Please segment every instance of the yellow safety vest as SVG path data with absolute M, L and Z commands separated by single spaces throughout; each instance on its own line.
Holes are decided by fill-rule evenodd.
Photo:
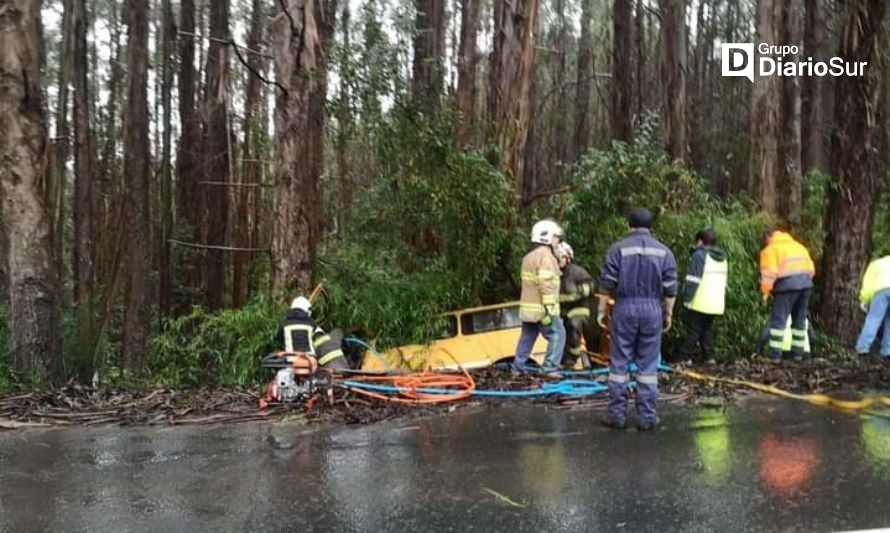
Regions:
M 860 293 L 860 301 L 864 304 L 869 304 L 876 293 L 882 290 L 890 287 L 890 255 L 873 261 L 868 266 L 865 273 L 862 287 Z
M 686 306 L 690 309 L 704 314 L 715 315 L 722 315 L 725 310 L 725 296 L 728 272 L 728 261 L 715 261 L 708 253 L 705 260 L 704 270 L 694 297 Z

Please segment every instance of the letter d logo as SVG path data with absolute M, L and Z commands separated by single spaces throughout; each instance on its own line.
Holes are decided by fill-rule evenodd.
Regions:
M 721 48 L 722 64 L 722 76 L 727 77 L 747 77 L 753 84 L 754 80 L 754 43 L 723 43 Z

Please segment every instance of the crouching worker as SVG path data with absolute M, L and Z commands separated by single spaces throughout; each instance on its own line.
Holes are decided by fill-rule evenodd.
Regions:
M 311 304 L 307 298 L 300 296 L 293 300 L 282 325 L 279 329 L 276 340 L 277 344 L 286 352 L 302 352 L 315 356 L 320 366 L 333 370 L 347 369 L 348 365 L 342 349 L 343 332 L 335 328 L 329 335 L 317 325 L 311 314 Z
M 566 332 L 566 347 L 561 366 L 570 368 L 574 367 L 580 356 L 585 367 L 590 367 L 589 362 L 583 352 L 582 338 L 590 317 L 591 301 L 593 290 L 594 280 L 587 270 L 574 263 L 574 257 L 573 248 L 566 242 L 561 242 L 557 250 L 559 263 L 562 270 L 560 290 L 560 308 Z

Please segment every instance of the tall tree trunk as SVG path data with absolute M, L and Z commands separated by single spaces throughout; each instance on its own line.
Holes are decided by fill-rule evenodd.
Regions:
M 260 197 L 260 185 L 262 166 L 253 145 L 256 143 L 255 132 L 261 131 L 265 122 L 259 119 L 261 100 L 261 92 L 260 80 L 256 75 L 248 74 L 245 101 L 244 136 L 242 146 L 242 183 L 248 186 L 243 188 L 239 197 L 236 225 L 236 243 L 238 247 L 256 247 L 250 238 L 258 224 L 255 214 Z M 233 306 L 239 308 L 246 303 L 248 291 L 245 277 L 254 259 L 249 254 L 236 252 L 233 258 Z M 261 0 L 253 0 L 250 27 L 247 40 L 247 47 L 252 50 L 258 50 L 263 38 L 264 15 L 266 3 Z M 265 60 L 260 54 L 250 53 L 246 59 L 251 70 L 260 73 L 265 71 Z
M 621 141 L 632 142 L 633 138 L 632 109 L 634 99 L 633 94 L 634 85 L 633 80 L 633 28 L 632 24 L 633 0 L 613 0 L 613 46 L 612 50 L 613 68 L 612 101 L 611 109 L 613 138 Z M 665 78 L 669 82 L 671 78 Z
M 323 156 L 327 55 L 327 46 L 333 31 L 336 2 L 321 3 L 316 0 L 286 0 L 286 11 L 279 12 L 273 22 L 274 57 L 277 82 L 284 88 L 277 93 L 275 111 L 275 191 L 272 248 L 272 267 L 273 289 L 278 293 L 288 290 L 310 290 L 314 279 L 317 247 L 320 239 L 320 202 L 319 179 L 323 172 Z
M 182 239 L 198 243 L 200 239 L 200 213 L 197 186 L 200 170 L 201 142 L 200 119 L 195 108 L 196 96 L 195 48 L 196 40 L 193 36 L 196 31 L 196 9 L 194 0 L 182 0 L 180 10 L 180 30 L 183 36 L 179 41 L 178 102 L 181 132 L 177 147 L 176 172 L 177 176 L 176 205 L 176 224 Z M 200 253 L 190 249 L 183 249 L 181 253 L 181 263 L 182 279 L 179 284 L 191 289 L 177 307 L 181 310 L 187 310 L 193 298 L 197 298 L 196 289 L 202 285 L 200 270 Z
M 228 110 L 229 47 L 226 43 L 229 39 L 229 0 L 211 0 L 209 29 L 210 41 L 207 55 L 205 88 L 202 111 L 204 118 L 203 181 L 222 182 L 227 183 L 231 182 L 230 137 Z M 229 190 L 227 186 L 205 185 L 198 189 L 201 198 L 202 228 L 202 243 L 215 246 L 227 246 Z M 227 253 L 221 250 L 211 249 L 206 251 L 205 270 L 207 305 L 210 310 L 216 310 L 224 305 Z
M 412 88 L 413 95 L 423 110 L 432 111 L 438 108 L 440 96 L 444 83 L 444 60 L 446 27 L 445 12 L 445 0 L 414 0 L 416 12 Z
M 94 284 L 92 218 L 93 214 L 94 144 L 91 122 L 90 98 L 88 79 L 89 64 L 87 40 L 88 19 L 85 0 L 73 0 L 73 23 L 74 43 L 73 49 L 74 91 L 75 168 L 74 199 L 74 267 L 76 324 L 77 334 L 77 353 L 72 356 L 75 374 L 83 380 L 89 379 L 94 370 L 91 357 L 93 337 L 93 288 Z
M 645 28 L 646 18 L 646 11 L 642 0 L 637 0 L 636 4 L 634 42 L 634 49 L 636 53 L 636 58 L 635 65 L 636 69 L 634 93 L 636 97 L 636 116 L 641 117 L 645 110 L 644 88 L 646 84 L 645 74 L 646 58 Z
M 802 171 L 806 173 L 813 169 L 826 169 L 826 153 L 824 137 L 824 122 L 821 118 L 825 112 L 823 104 L 823 89 L 825 85 L 825 79 L 817 76 L 801 77 L 802 91 L 801 101 L 802 111 L 801 129 L 802 147 Z M 804 57 L 812 57 L 814 61 L 825 60 L 823 46 L 825 27 L 824 0 L 805 0 Z
M 749 186 L 749 193 L 767 213 L 778 213 L 778 178 L 780 170 L 778 143 L 780 112 L 780 79 L 776 76 L 756 76 L 752 92 L 751 117 L 750 179 Z M 760 0 L 758 10 L 758 30 L 755 42 L 779 43 L 776 25 L 781 19 L 781 9 L 776 0 Z
M 162 58 L 161 87 L 162 117 L 163 130 L 162 136 L 160 178 L 161 198 L 161 223 L 159 235 L 159 304 L 161 315 L 166 316 L 170 314 L 172 307 L 172 271 L 169 240 L 172 236 L 173 218 L 172 191 L 173 184 L 172 175 L 172 111 L 171 96 L 173 81 L 173 58 L 176 36 L 176 26 L 172 6 L 170 0 L 162 0 L 162 27 L 163 38 L 161 49 Z
M 30 0 L 7 0 L 0 11 L 0 162 L 0 221 L 8 248 L 9 302 L 10 353 L 16 370 L 42 383 L 50 379 L 60 383 L 63 379 L 61 348 L 61 319 L 59 273 L 52 254 L 51 223 L 46 201 L 48 171 L 48 138 L 43 98 L 40 83 L 40 29 L 38 4 Z
M 461 120 L 458 130 L 458 139 L 461 144 L 466 145 L 471 144 L 472 127 L 475 121 L 476 87 L 476 76 L 478 60 L 477 39 L 479 24 L 481 0 L 460 0 L 461 8 L 461 28 L 457 71 L 458 69 L 457 105 L 461 115 Z
M 570 148 L 567 135 L 568 127 L 566 117 L 570 116 L 567 108 L 568 104 L 567 61 L 568 53 L 569 29 L 566 13 L 566 0 L 554 0 L 556 23 L 554 42 L 556 49 L 554 76 L 554 95 L 556 99 L 554 110 L 558 119 L 551 122 L 553 126 L 552 149 L 552 156 L 554 160 L 548 178 L 548 187 L 553 187 L 564 170 L 563 165 L 568 159 L 570 153 L 574 154 L 575 150 Z
M 876 206 L 882 191 L 882 181 L 879 150 L 882 142 L 876 117 L 881 91 L 881 66 L 876 62 L 886 8 L 885 0 L 853 0 L 842 32 L 839 56 L 851 62 L 868 62 L 863 76 L 843 76 L 835 78 L 835 123 L 831 146 L 831 171 L 836 179 L 836 186 L 830 188 L 822 269 L 821 316 L 825 332 L 848 344 L 855 342 L 860 321 L 858 310 L 858 283 L 868 259 Z
M 65 199 L 65 185 L 67 181 L 67 167 L 72 143 L 69 124 L 70 105 L 69 100 L 69 90 L 72 74 L 74 36 L 73 25 L 73 15 L 75 0 L 63 0 L 64 7 L 60 45 L 58 88 L 55 130 L 55 138 L 52 145 L 52 154 L 53 168 L 46 194 L 48 199 L 51 216 L 51 238 L 53 242 L 53 258 L 61 266 L 64 257 Z
M 576 151 L 575 158 L 579 159 L 586 151 L 590 144 L 590 96 L 593 73 L 591 67 L 592 43 L 591 21 L 592 17 L 592 0 L 581 0 L 580 35 L 578 45 L 577 68 L 575 142 Z
M 539 22 L 539 0 L 518 0 L 512 3 L 506 0 L 494 0 L 494 43 L 490 66 L 489 105 L 490 119 L 494 129 L 494 139 L 499 149 L 502 169 L 515 180 L 517 191 L 522 191 L 523 163 L 530 118 L 529 90 L 534 72 L 535 45 Z
M 782 77 L 781 88 L 779 132 L 779 160 L 780 166 L 778 183 L 779 211 L 784 219 L 795 225 L 800 222 L 800 212 L 802 204 L 801 145 L 801 77 Z M 802 24 L 801 13 L 803 8 L 801 0 L 786 0 L 782 3 L 779 33 L 779 43 L 793 43 L 800 42 L 802 35 Z
M 123 368 L 138 370 L 143 364 L 147 348 L 147 331 L 149 316 L 149 271 L 151 258 L 149 186 L 150 156 L 147 89 L 148 85 L 148 23 L 150 15 L 149 4 L 144 0 L 127 0 L 126 15 L 128 29 L 127 62 L 127 99 L 125 121 L 125 162 L 128 186 L 127 195 L 127 249 L 129 281 L 124 316 Z
M 662 10 L 662 75 L 664 87 L 665 129 L 665 148 L 670 157 L 684 164 L 688 162 L 689 146 L 687 120 L 687 88 L 686 77 L 687 59 L 685 8 L 685 0 L 661 0 Z

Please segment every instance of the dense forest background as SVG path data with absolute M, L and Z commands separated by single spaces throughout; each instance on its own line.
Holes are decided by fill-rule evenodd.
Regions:
M 883 0 L 58 0 L 5 0 L 0 6 L 0 305 L 6 317 L 0 330 L 0 386 L 35 381 L 118 379 L 139 376 L 176 383 L 248 383 L 289 298 L 325 283 L 317 314 L 324 321 L 388 344 L 435 337 L 438 313 L 452 307 L 514 299 L 518 293 L 517 269 L 532 221 L 551 216 L 564 223 L 580 264 L 596 272 L 608 245 L 624 231 L 623 214 L 630 205 L 643 204 L 659 213 L 656 230 L 684 264 L 692 236 L 703 224 L 715 224 L 732 263 L 729 312 L 720 325 L 721 358 L 750 354 L 765 315 L 756 291 L 760 233 L 767 225 L 786 224 L 819 258 L 814 319 L 836 349 L 850 344 L 859 327 L 858 286 L 867 261 L 890 243 L 890 202 L 885 194 L 890 162 L 890 49 Z M 721 77 L 720 45 L 723 41 L 799 45 L 798 59 L 868 61 L 863 77 Z

